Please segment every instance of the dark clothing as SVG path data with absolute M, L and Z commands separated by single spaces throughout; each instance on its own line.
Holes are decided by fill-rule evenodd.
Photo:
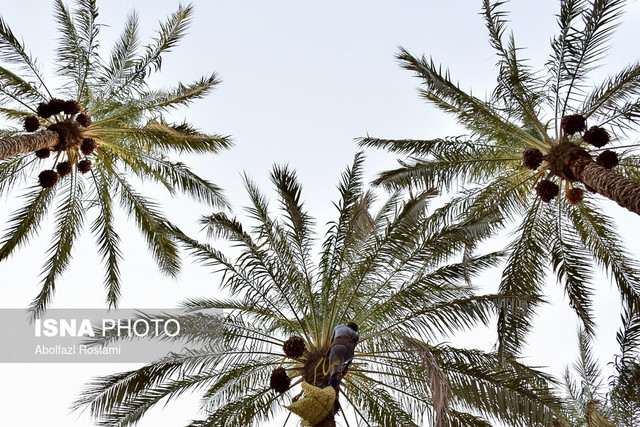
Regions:
M 332 367 L 329 376 L 331 377 L 336 373 L 342 373 L 342 364 L 349 362 L 353 359 L 355 347 L 359 339 L 357 332 L 350 328 L 344 325 L 339 325 L 334 328 L 332 339 L 332 343 L 330 348 L 329 361 L 329 365 Z M 336 361 L 340 362 L 333 366 Z

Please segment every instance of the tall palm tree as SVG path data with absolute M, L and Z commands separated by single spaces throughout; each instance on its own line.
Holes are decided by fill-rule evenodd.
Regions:
M 640 64 L 635 63 L 593 87 L 588 77 L 607 51 L 607 45 L 622 13 L 624 0 L 561 0 L 558 18 L 559 33 L 552 41 L 551 57 L 543 70 L 535 72 L 520 56 L 512 33 L 507 36 L 506 15 L 499 7 L 506 2 L 483 0 L 483 11 L 491 45 L 497 51 L 499 75 L 492 97 L 485 101 L 467 93 L 454 84 L 449 73 L 426 58 L 417 58 L 402 49 L 397 57 L 403 66 L 422 79 L 421 96 L 441 110 L 454 116 L 468 131 L 469 135 L 428 140 L 399 140 L 363 138 L 358 142 L 364 146 L 377 147 L 412 156 L 400 168 L 382 173 L 376 181 L 390 188 L 414 185 L 449 189 L 464 188 L 449 204 L 452 215 L 492 217 L 506 226 L 519 218 L 521 222 L 509 247 L 510 252 L 500 284 L 500 293 L 540 294 L 546 277 L 546 266 L 550 265 L 564 288 L 571 305 L 582 321 L 586 332 L 593 334 L 592 302 L 593 286 L 591 280 L 594 264 L 605 268 L 616 281 L 625 304 L 635 312 L 640 305 L 640 271 L 637 261 L 628 254 L 613 226 L 613 221 L 598 205 L 599 198 L 590 192 L 599 193 L 640 214 L 640 158 L 637 144 L 620 145 L 611 151 L 601 148 L 610 141 L 620 141 L 631 131 L 635 131 L 640 117 Z M 501 312 L 498 320 L 500 351 L 517 354 L 529 328 L 533 311 L 512 307 Z M 563 190 L 566 197 L 556 197 Z
M 98 10 L 95 0 L 78 0 L 73 12 L 60 0 L 55 0 L 55 16 L 60 32 L 55 70 L 64 83 L 54 92 L 48 88 L 37 62 L 0 17 L 0 114 L 24 128 L 0 130 L 0 195 L 21 188 L 23 181 L 31 185 L 23 196 L 24 205 L 13 213 L 0 243 L 0 261 L 5 260 L 36 233 L 49 212 L 55 219 L 55 227 L 43 271 L 42 289 L 30 306 L 33 316 L 43 312 L 52 297 L 57 279 L 70 264 L 73 245 L 91 215 L 93 219 L 90 226 L 105 266 L 105 283 L 108 306 L 116 306 L 120 292 L 120 237 L 115 225 L 116 210 L 115 201 L 134 219 L 161 271 L 174 276 L 179 268 L 177 243 L 165 232 L 167 221 L 157 204 L 137 189 L 131 178 L 162 184 L 171 194 L 182 193 L 216 207 L 227 205 L 218 186 L 196 175 L 186 164 L 169 158 L 170 153 L 215 153 L 230 146 L 229 138 L 200 132 L 188 123 L 170 123 L 163 117 L 166 112 L 205 96 L 218 82 L 215 73 L 188 84 L 179 83 L 173 88 L 159 90 L 148 88 L 147 79 L 154 72 L 160 71 L 163 55 L 175 47 L 185 34 L 193 14 L 193 6 L 180 6 L 161 26 L 154 40 L 140 49 L 137 13 L 131 13 L 108 58 L 99 57 L 99 35 Z
M 76 408 L 88 407 L 99 425 L 122 426 L 134 424 L 152 405 L 190 390 L 203 390 L 202 406 L 207 416 L 189 426 L 250 426 L 270 419 L 293 399 L 293 389 L 303 381 L 324 388 L 328 383 L 323 364 L 334 326 L 351 321 L 359 323 L 361 336 L 353 362 L 341 383 L 338 401 L 346 424 L 355 417 L 360 425 L 409 426 L 489 426 L 494 419 L 512 426 L 548 425 L 561 402 L 549 392 L 550 378 L 510 358 L 501 364 L 497 354 L 453 347 L 440 341 L 456 332 L 487 321 L 505 301 L 525 303 L 531 298 L 514 295 L 475 295 L 466 280 L 499 261 L 499 252 L 459 260 L 466 245 L 489 234 L 491 223 L 446 224 L 438 213 L 428 216 L 425 210 L 433 192 L 424 192 L 406 201 L 396 192 L 371 216 L 373 196 L 362 184 L 362 156 L 358 155 L 339 185 L 338 220 L 331 223 L 323 241 L 318 264 L 313 259 L 314 240 L 313 221 L 301 202 L 301 187 L 295 173 L 284 167 L 275 167 L 271 175 L 284 217 L 273 217 L 266 198 L 250 180 L 244 179 L 252 205 L 246 211 L 255 224 L 246 228 L 236 219 L 217 212 L 203 220 L 210 235 L 228 240 L 237 255 L 235 262 L 218 249 L 175 232 L 201 261 L 222 273 L 222 285 L 231 293 L 230 298 L 203 298 L 186 300 L 183 307 L 192 312 L 181 317 L 181 338 L 196 345 L 136 370 L 97 379 L 83 392 Z M 335 407 L 318 425 L 334 426 Z M 115 336 L 97 342 L 106 343 Z

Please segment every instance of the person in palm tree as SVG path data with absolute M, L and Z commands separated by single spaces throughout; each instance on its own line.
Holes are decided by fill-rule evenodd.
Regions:
M 335 327 L 331 339 L 332 343 L 329 352 L 329 356 L 330 376 L 329 385 L 333 387 L 337 390 L 343 371 L 343 366 L 346 365 L 344 369 L 345 373 L 354 356 L 355 347 L 359 339 L 357 324 L 351 322 L 346 325 L 339 325 Z

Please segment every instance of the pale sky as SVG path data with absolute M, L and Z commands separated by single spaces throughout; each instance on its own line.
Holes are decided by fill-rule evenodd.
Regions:
M 316 218 L 320 234 L 326 222 L 335 218 L 336 183 L 358 149 L 353 138 L 368 135 L 387 138 L 431 138 L 462 134 L 462 130 L 449 118 L 417 97 L 418 79 L 399 67 L 393 56 L 401 45 L 415 55 L 426 54 L 450 69 L 455 80 L 481 98 L 492 89 L 496 79 L 495 57 L 487 41 L 479 0 L 334 1 L 312 2 L 276 1 L 199 1 L 188 37 L 164 59 L 162 74 L 154 77 L 152 87 L 166 87 L 216 70 L 223 82 L 209 97 L 175 113 L 175 121 L 186 119 L 204 131 L 231 135 L 236 146 L 221 155 L 186 159 L 199 174 L 222 186 L 238 214 L 247 202 L 240 175 L 244 170 L 267 192 L 271 191 L 268 175 L 273 163 L 288 163 L 298 171 L 308 210 Z M 135 368 L 139 365 L 63 364 L 0 364 L 0 425 L 68 427 L 90 426 L 87 415 L 69 414 L 69 406 L 89 378 Z M 123 223 L 124 257 L 122 268 L 122 308 L 171 308 L 186 297 L 214 295 L 218 292 L 216 277 L 188 259 L 178 281 L 160 275 L 132 223 Z M 556 375 L 577 355 L 577 324 L 560 287 L 553 280 L 546 289 L 551 304 L 541 310 L 526 353 L 528 363 L 547 367 Z M 49 78 L 55 66 L 52 61 L 57 35 L 52 17 L 53 3 L 46 0 L 0 1 L 0 14 L 33 54 Z M 83 239 L 77 244 L 71 267 L 59 281 L 52 308 L 103 307 L 105 294 L 102 285 L 102 269 L 91 239 Z M 49 229 L 45 224 L 39 238 L 0 265 L 0 308 L 25 308 L 38 292 L 41 261 L 49 243 Z M 517 42 L 537 69 L 546 63 L 558 5 L 556 0 L 512 0 L 508 5 Z M 101 15 L 103 48 L 110 48 L 130 10 L 139 11 L 143 44 L 153 35 L 159 21 L 177 8 L 177 0 L 104 0 L 99 3 Z M 595 351 L 606 365 L 616 351 L 615 336 L 619 320 L 618 297 L 609 280 L 603 276 L 597 284 L 596 317 L 599 326 Z M 640 3 L 631 1 L 602 73 L 612 73 L 638 60 L 637 40 L 640 23 Z M 162 203 L 169 218 L 194 235 L 198 233 L 197 218 L 210 212 L 206 207 L 151 189 L 152 195 Z M 144 427 L 181 425 L 196 417 L 197 399 L 191 396 L 153 410 L 137 425 Z M 638 217 L 607 201 L 606 210 L 616 217 L 633 253 L 640 253 L 637 229 L 640 224 Z M 396 155 L 367 149 L 367 180 L 378 172 L 395 166 Z M 493 329 L 464 336 L 457 344 L 489 350 L 495 339 Z M 0 202 L 0 228 L 3 232 L 8 215 L 19 205 L 20 190 Z M 477 285 L 487 292 L 496 291 L 500 275 L 497 271 L 484 276 Z

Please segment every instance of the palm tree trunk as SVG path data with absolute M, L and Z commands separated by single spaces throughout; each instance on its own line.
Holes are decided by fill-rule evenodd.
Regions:
M 0 140 L 0 160 L 15 156 L 19 154 L 34 152 L 35 151 L 46 148 L 52 148 L 57 145 L 60 141 L 59 133 L 49 130 L 43 130 L 39 132 L 4 138 Z
M 640 215 L 640 183 L 632 181 L 610 170 L 599 165 L 590 159 L 584 158 L 580 158 L 571 163 L 571 169 L 577 180 L 594 189 L 600 194 L 616 202 L 621 206 L 639 215 Z
M 336 426 L 335 419 L 335 411 L 331 410 L 329 413 L 320 423 L 313 427 L 334 427 Z

